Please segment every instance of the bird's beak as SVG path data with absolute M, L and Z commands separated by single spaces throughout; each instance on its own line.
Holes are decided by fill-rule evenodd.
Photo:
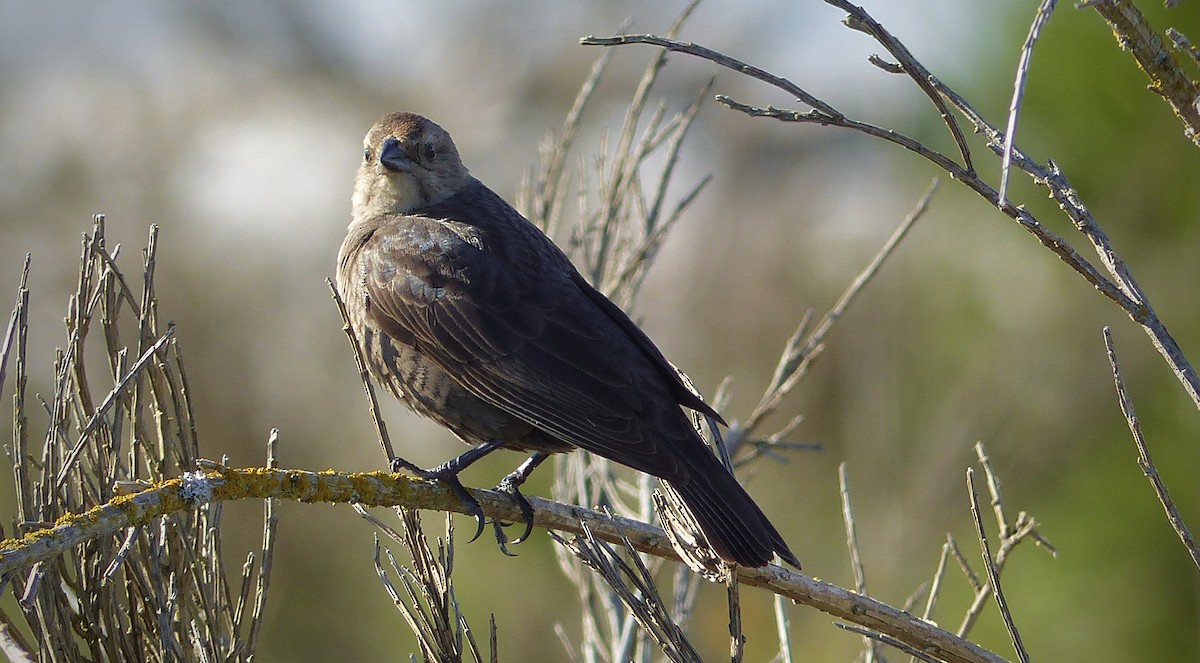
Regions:
M 402 148 L 400 143 L 395 137 L 388 137 L 383 143 L 378 162 L 380 166 L 380 174 L 400 172 L 411 172 L 413 163 Z

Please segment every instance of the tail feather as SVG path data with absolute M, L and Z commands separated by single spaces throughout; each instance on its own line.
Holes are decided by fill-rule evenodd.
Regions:
M 770 563 L 776 554 L 784 561 L 799 570 L 801 565 L 777 530 L 732 474 L 711 455 L 703 460 L 689 458 L 690 475 L 686 482 L 672 483 L 695 517 L 709 542 L 720 557 L 745 567 L 761 567 Z

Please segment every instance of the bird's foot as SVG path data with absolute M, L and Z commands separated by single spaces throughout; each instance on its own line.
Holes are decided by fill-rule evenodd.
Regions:
M 464 504 L 466 514 L 475 518 L 477 526 L 476 532 L 467 543 L 475 541 L 484 531 L 486 520 L 482 507 L 478 502 L 463 485 L 457 475 L 463 468 L 462 463 L 456 463 L 457 458 L 431 469 L 423 469 L 400 457 L 394 457 L 391 462 L 391 470 L 398 473 L 402 470 L 406 470 L 425 480 L 435 480 L 450 488 Z
M 549 457 L 549 453 L 541 451 L 536 451 L 515 470 L 503 478 L 496 488 L 500 492 L 507 494 L 519 508 L 525 528 L 519 537 L 510 540 L 501 528 L 507 525 L 497 519 L 493 521 L 498 543 L 502 551 L 507 555 L 511 555 L 507 549 L 507 544 L 518 544 L 527 540 L 532 531 L 534 524 L 534 511 L 532 506 L 520 491 L 520 487 L 528 478 L 536 467 Z

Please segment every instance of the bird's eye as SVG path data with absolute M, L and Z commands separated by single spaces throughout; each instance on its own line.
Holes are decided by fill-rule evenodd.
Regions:
M 435 148 L 432 143 L 426 143 L 421 146 L 422 154 L 422 158 L 426 161 L 432 161 L 436 157 L 437 153 Z
M 369 147 L 364 149 L 363 157 L 364 163 L 370 163 L 373 155 L 371 150 Z

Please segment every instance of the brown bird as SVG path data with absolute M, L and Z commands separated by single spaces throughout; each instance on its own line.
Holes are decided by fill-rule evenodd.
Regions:
M 697 434 L 681 406 L 721 420 L 718 414 L 687 387 L 654 344 L 621 309 L 585 281 L 562 251 L 535 226 L 468 172 L 446 130 L 417 114 L 395 113 L 383 117 L 367 134 L 352 198 L 353 218 L 338 257 L 337 286 L 374 377 L 410 408 L 449 429 L 474 448 L 435 469 L 424 471 L 401 459 L 393 459 L 394 469 L 404 467 L 453 486 L 483 527 L 483 511 L 456 479 L 459 471 L 499 447 L 533 453 L 498 486 L 513 497 L 527 519 L 524 539 L 532 525 L 532 510 L 518 488 L 548 454 L 580 448 L 661 479 L 677 489 L 720 558 L 748 567 L 766 566 L 776 554 L 798 569 L 800 564 L 766 516 Z

